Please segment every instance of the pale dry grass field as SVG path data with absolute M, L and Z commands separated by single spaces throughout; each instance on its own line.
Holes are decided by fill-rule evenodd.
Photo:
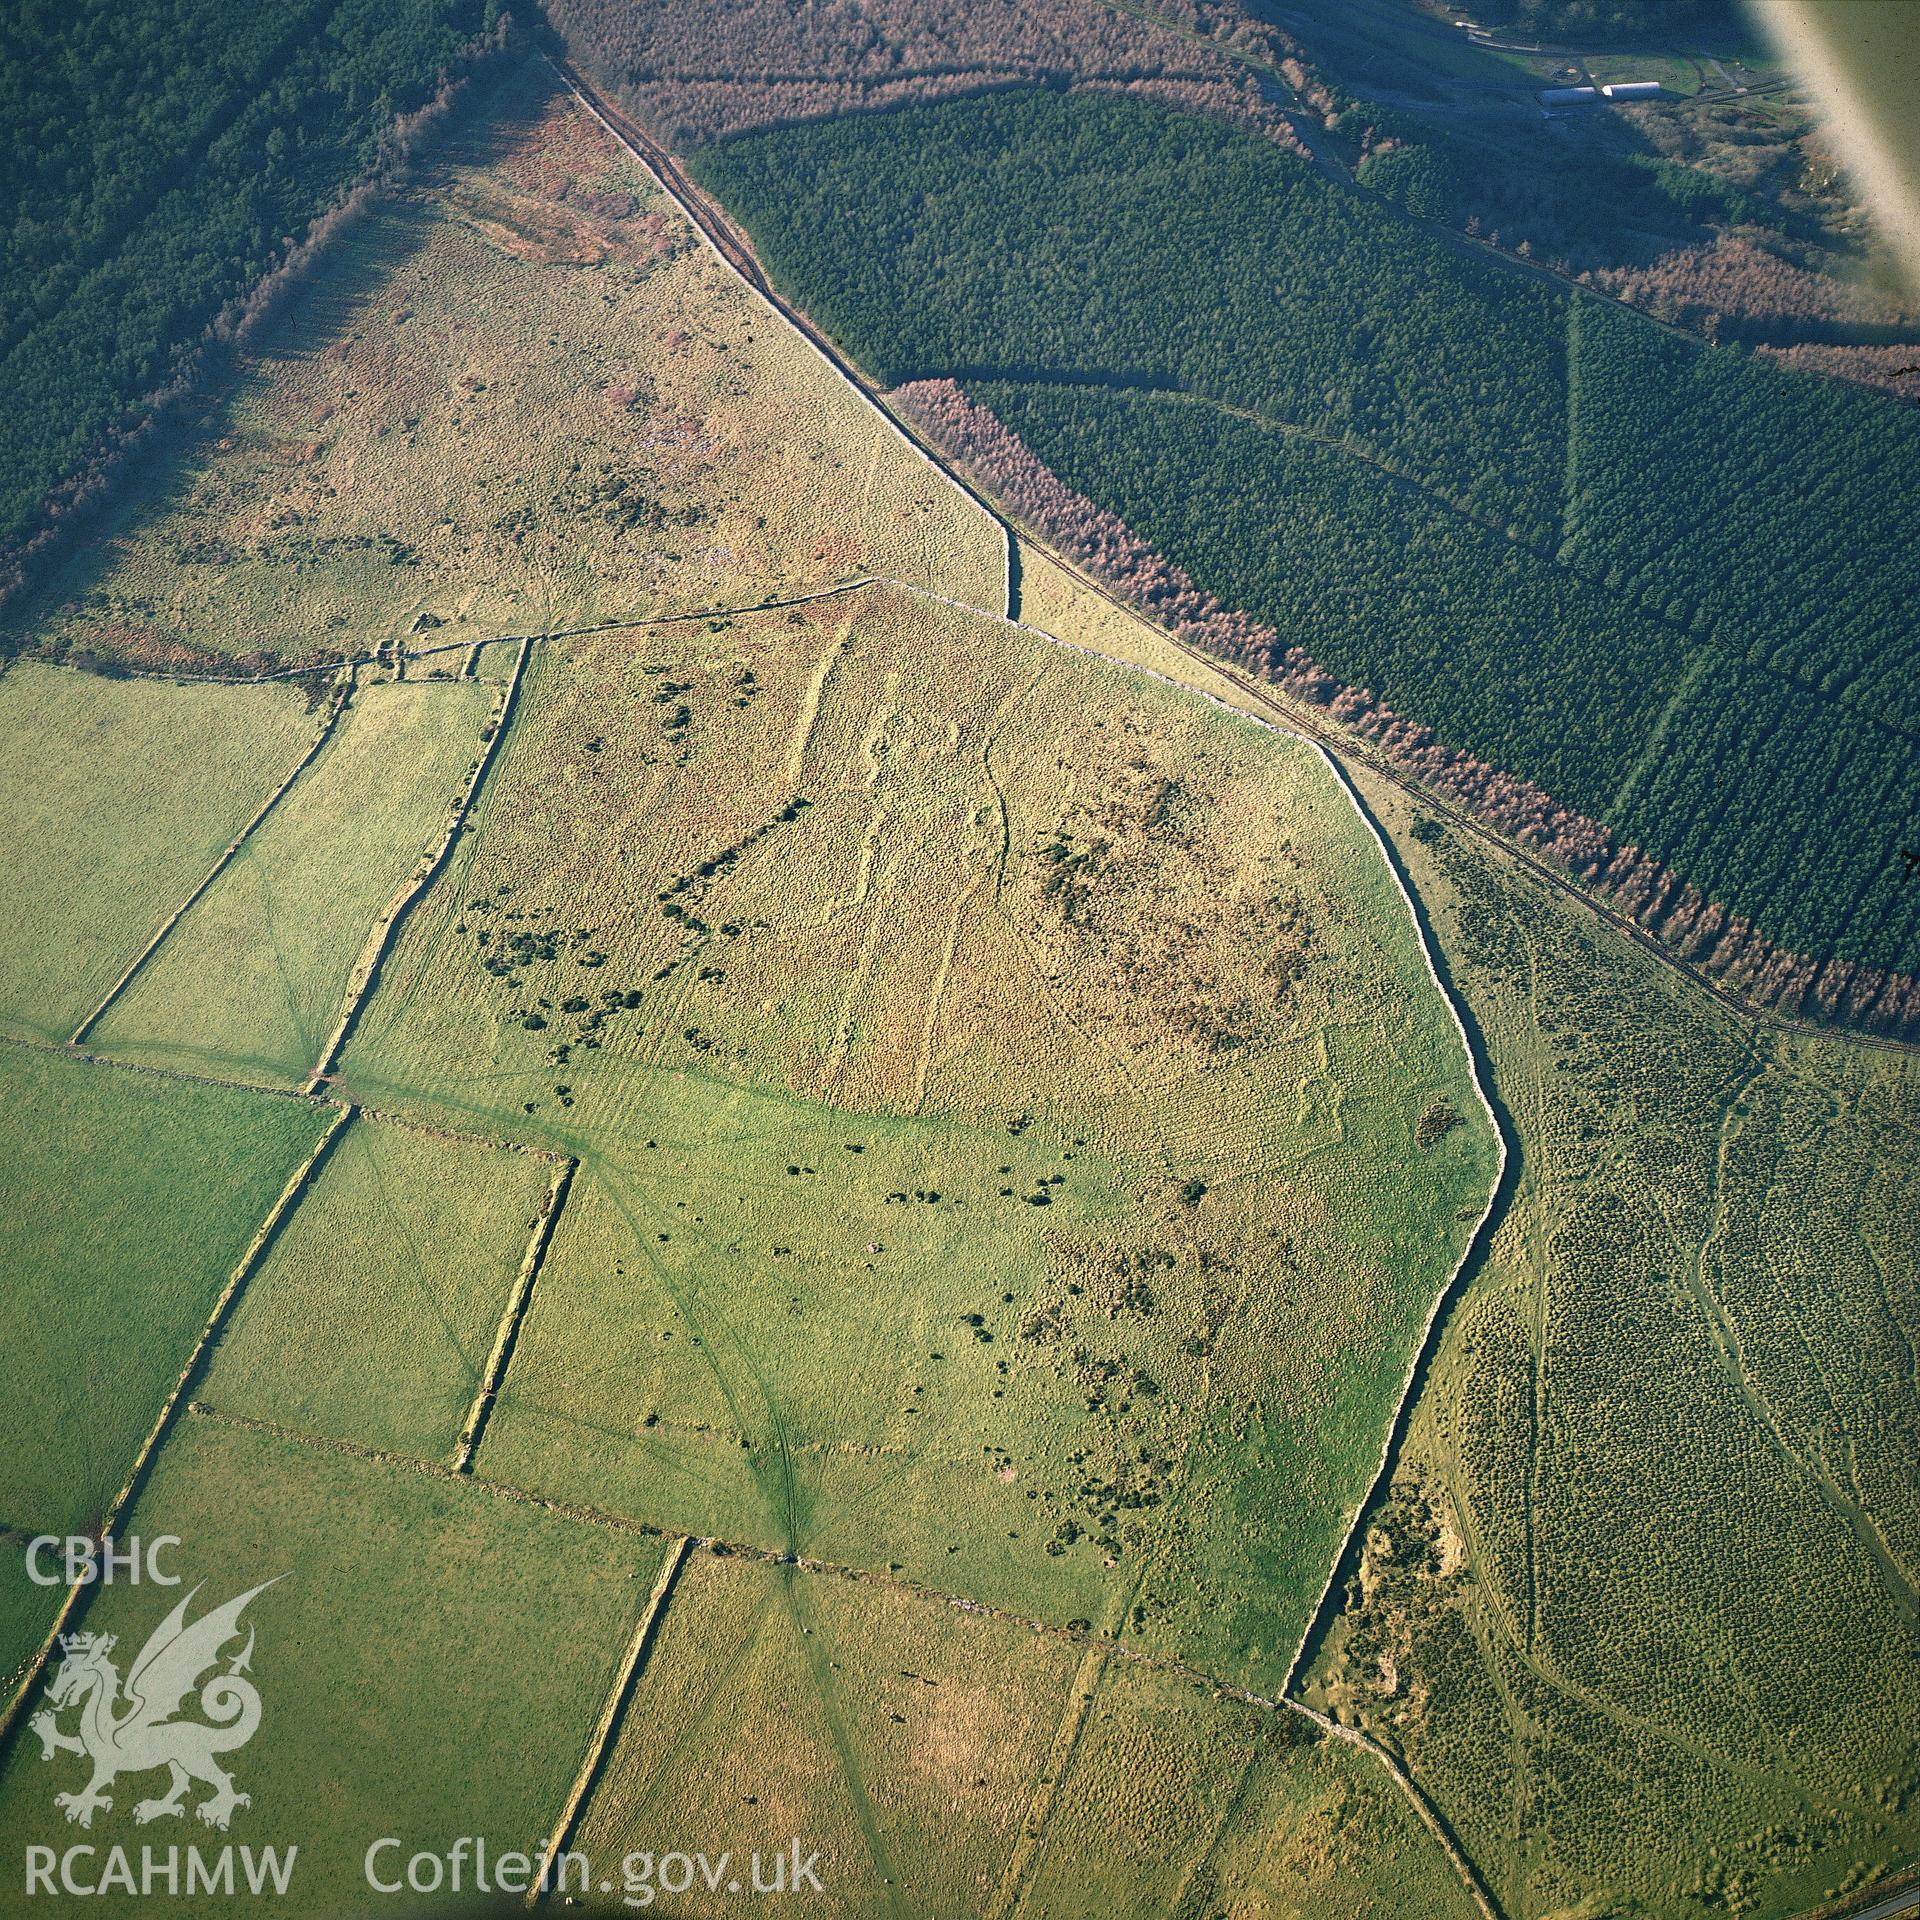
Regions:
M 324 747 L 209 889 L 191 907 L 89 1036 L 93 1045 L 120 1058 L 231 1077 L 300 1083 L 312 1069 L 344 1002 L 352 970 L 381 911 L 438 841 L 482 741 L 493 691 L 476 683 L 379 683 L 359 687 Z
M 885 1582 L 818 1575 L 696 1551 L 680 1577 L 625 1721 L 584 1817 L 580 1843 L 597 1858 L 645 1853 L 652 1871 L 674 1849 L 725 1851 L 743 1882 L 758 1851 L 764 1875 L 788 1834 L 818 1856 L 821 1912 L 1039 1916 L 1194 1912 L 1350 1920 L 1391 1910 L 1412 1920 L 1471 1920 L 1473 1908 L 1443 1854 L 1394 1785 L 1363 1755 L 1317 1736 L 1301 1717 L 1226 1699 L 1087 1642 L 962 1610 Z M 677 1912 L 725 1913 L 729 1897 L 697 1883 Z
M 1005 543 L 997 528 L 709 252 L 650 176 L 582 110 L 528 68 L 412 188 L 366 215 L 263 333 L 194 442 L 123 506 L 98 557 L 75 563 L 40 600 L 8 616 L 24 644 L 162 658 L 177 650 L 304 659 L 394 642 L 423 646 L 759 599 L 873 571 L 896 575 L 984 607 L 1004 604 Z
M 16 1033 L 48 1041 L 65 1041 L 313 742 L 321 717 L 290 687 L 197 689 L 106 678 L 15 661 L 0 679 L 0 794 L 11 842 L 6 912 L 0 916 L 0 1021 Z

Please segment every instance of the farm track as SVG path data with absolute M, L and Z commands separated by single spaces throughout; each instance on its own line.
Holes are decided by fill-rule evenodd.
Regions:
M 1155 635 L 1208 672 L 1232 684 L 1252 706 L 1274 717 L 1281 729 L 1309 739 L 1337 760 L 1357 762 L 1452 824 L 1505 854 L 1563 897 L 1575 901 L 1652 958 L 1743 1021 L 1768 1030 L 1917 1056 L 1920 1042 L 1761 1009 L 1718 983 L 1647 930 L 1477 815 L 1432 790 L 1348 733 L 1326 724 L 1282 694 L 1166 629 L 1154 626 Z M 999 620 L 1071 650 L 1094 655 L 1134 672 L 1195 692 L 1184 682 L 1052 635 L 1012 615 L 993 612 L 889 576 L 868 574 L 808 592 L 521 635 L 506 635 L 406 651 L 407 662 L 455 651 L 471 654 L 492 644 L 532 645 L 797 607 L 874 587 L 892 588 L 982 618 Z M 185 675 L 158 670 L 129 670 L 127 677 L 197 685 L 260 685 L 373 666 L 387 655 L 380 649 L 252 676 Z M 1040 550 L 1087 590 L 1132 620 L 1150 623 L 1149 618 L 1063 552 L 1030 531 L 1015 536 Z M 972 488 L 967 489 L 985 511 L 1011 532 L 1011 522 Z M 888 411 L 876 390 L 865 390 L 875 407 Z M 104 1003 L 85 1023 L 90 1029 L 105 1009 Z
M 887 1913 L 895 1920 L 911 1920 L 911 1914 L 902 1914 L 900 1877 L 889 1854 L 846 1723 L 841 1690 L 833 1675 L 840 1663 L 832 1660 L 825 1636 L 812 1626 L 812 1594 L 791 1566 L 780 1575 L 781 1595 L 798 1652 L 806 1665 L 848 1797 L 855 1825 L 884 1893 Z
M 768 1485 L 755 1470 L 769 1515 L 792 1552 L 798 1552 L 801 1520 L 784 1412 L 761 1367 L 756 1364 L 743 1337 L 721 1305 L 705 1298 L 696 1280 L 691 1287 L 660 1258 L 635 1211 L 648 1210 L 648 1223 L 657 1233 L 665 1220 L 636 1184 L 615 1173 L 601 1156 L 581 1147 L 581 1159 L 599 1179 L 599 1191 L 628 1226 L 653 1278 L 674 1304 L 690 1329 L 700 1328 L 697 1341 L 703 1365 L 712 1378 L 738 1433 L 745 1435 L 755 1429 L 743 1410 L 742 1399 L 749 1389 L 763 1407 L 772 1443 L 769 1453 L 777 1468 L 777 1484 Z M 744 1381 L 722 1363 L 722 1351 L 728 1352 L 744 1374 Z
M 1712 1212 L 1709 1234 L 1690 1261 L 1677 1264 L 1705 1327 L 1727 1385 L 1764 1435 L 1785 1471 L 1808 1482 L 1835 1518 L 1850 1531 L 1864 1559 L 1872 1566 L 1898 1616 L 1911 1629 L 1920 1629 L 1920 1588 L 1855 1490 L 1850 1495 L 1827 1460 L 1819 1443 L 1797 1445 L 1748 1361 L 1738 1325 L 1719 1296 L 1712 1275 L 1727 1227 L 1729 1155 L 1740 1122 L 1740 1100 L 1765 1068 L 1756 1051 L 1747 1073 L 1729 1094 L 1719 1129 L 1711 1190 Z M 1829 1413 L 1839 1422 L 1829 1398 Z
M 1384 482 L 1431 503 L 1484 532 L 1497 535 L 1546 562 L 1554 562 L 1558 546 L 1543 535 L 1511 539 L 1507 523 L 1464 502 L 1439 485 L 1391 463 L 1388 458 L 1361 445 L 1348 443 L 1330 430 L 1281 418 L 1202 391 L 1136 381 L 1101 370 L 1082 374 L 1029 373 L 1014 369 L 981 366 L 958 369 L 948 376 L 963 386 L 967 381 L 996 382 L 1028 388 L 1090 394 L 1168 406 L 1184 406 L 1219 415 L 1285 439 L 1301 441 L 1367 468 Z
M 1081 1733 L 1114 1649 L 1091 1638 L 1069 1684 L 1065 1706 L 1020 1826 L 1020 1836 L 1006 1861 L 982 1920 L 1008 1920 L 1025 1891 L 1044 1841 L 1065 1777 L 1079 1748 Z
M 651 173 L 721 260 L 813 346 L 820 356 L 898 433 L 997 524 L 1009 540 L 1006 619 L 1017 620 L 1019 539 L 1024 538 L 1070 572 L 1084 587 L 1132 619 L 1147 617 L 1030 529 L 1024 533 L 921 432 L 888 405 L 880 389 L 804 314 L 773 289 L 746 240 L 717 205 L 693 185 L 670 152 L 602 94 L 556 49 L 542 54 L 567 90 Z M 1920 1054 L 1920 1043 L 1755 1008 L 1584 887 L 1467 810 L 1435 794 L 1346 733 L 1321 722 L 1234 668 L 1162 629 L 1156 629 L 1172 645 L 1335 755 L 1355 759 L 1488 845 L 1498 847 L 1563 896 L 1579 901 L 1610 927 L 1738 1017 L 1776 1031 L 1821 1036 L 1895 1052 Z M 718 607 L 407 650 L 409 661 L 457 650 L 466 653 L 469 672 L 479 649 L 492 643 L 555 640 L 800 605 L 875 583 L 864 577 L 811 592 L 734 607 Z M 258 685 L 375 664 L 387 649 L 245 676 L 133 670 L 133 676 L 190 684 Z M 1536 262 L 1522 262 L 1432 222 L 1420 222 L 1464 252 L 1496 254 L 1511 265 L 1558 284 L 1574 284 Z M 1342 170 L 1335 169 L 1351 191 L 1367 193 Z M 1146 7 L 1123 6 L 1119 10 L 1154 18 Z

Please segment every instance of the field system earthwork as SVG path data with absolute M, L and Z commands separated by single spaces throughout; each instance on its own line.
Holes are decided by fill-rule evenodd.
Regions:
M 34 650 L 0 675 L 0 791 L 15 826 L 13 905 L 0 942 L 0 1532 L 179 1535 L 211 1597 L 286 1572 L 254 1605 L 266 1723 L 246 1754 L 249 1838 L 300 1844 L 299 1912 L 342 1911 L 376 1833 L 419 1847 L 817 1849 L 824 1911 L 859 1915 L 1794 1913 L 1884 1877 L 1920 1850 L 1920 1510 L 1911 1298 L 1920 1084 L 1909 1052 L 1765 1026 L 1719 1000 L 1511 853 L 1308 736 L 1284 701 L 1186 651 L 980 502 L 714 249 L 637 153 L 547 64 L 517 67 L 340 243 L 115 510 L 107 535 L 10 619 Z M 148 1632 L 151 1593 L 37 1587 L 0 1561 L 0 1837 L 57 1839 L 31 1712 L 61 1631 Z M 106 637 L 134 669 L 109 676 L 61 663 Z M 91 1837 L 134 1841 L 130 1793 Z

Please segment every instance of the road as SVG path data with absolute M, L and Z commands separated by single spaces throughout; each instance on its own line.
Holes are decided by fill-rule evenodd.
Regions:
M 1920 1910 L 1920 1887 L 1916 1887 L 1847 1916 L 1845 1920 L 1890 1920 L 1895 1916 Z

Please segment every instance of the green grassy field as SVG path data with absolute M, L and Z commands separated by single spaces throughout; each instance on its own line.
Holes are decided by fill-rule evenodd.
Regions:
M 1067 1456 L 1089 1445 L 1104 1454 L 1111 1437 L 1018 1336 L 1028 1307 L 1002 1297 L 1065 1281 L 1062 1240 L 1086 1241 L 1118 1210 L 1123 1190 L 1107 1168 L 1077 1160 L 1040 1229 L 1023 1200 L 997 1198 L 1012 1144 L 977 1127 L 896 1122 L 657 1078 L 640 1105 L 660 1149 L 639 1169 L 597 1152 L 561 1224 L 479 1460 L 479 1472 L 658 1521 L 855 1562 L 902 1561 L 917 1579 L 984 1584 L 996 1599 L 1065 1617 L 1101 1609 L 1110 1558 Z M 1023 1188 L 1062 1169 L 1057 1145 L 1042 1152 L 1027 1136 L 1016 1155 Z M 886 1194 L 938 1191 L 938 1203 L 886 1204 Z M 1048 1538 L 1076 1517 L 1081 1536 L 1068 1552 Z M 1149 1328 L 1135 1355 L 1159 1366 Z M 785 1175 L 789 1155 L 818 1174 Z
M 1004 604 L 1004 540 L 986 515 L 899 438 L 886 432 L 840 377 L 713 258 L 650 177 L 531 65 L 423 170 L 414 191 L 383 202 L 333 248 L 285 317 L 258 336 L 244 376 L 212 405 L 202 434 L 115 511 L 112 542 L 90 543 L 38 597 L 0 615 L 0 638 L 154 656 L 181 642 L 217 653 L 307 655 L 396 641 L 423 646 L 744 601 L 880 570 L 995 609 Z
M 369 1898 L 362 1857 L 371 1839 L 393 1835 L 404 1844 L 382 1858 L 387 1878 L 421 1845 L 443 1850 L 459 1835 L 485 1835 L 491 1849 L 532 1851 L 548 1834 L 576 1774 L 659 1565 L 659 1542 L 571 1522 L 464 1484 L 305 1447 L 189 1416 L 170 1438 L 132 1518 L 130 1531 L 181 1536 L 175 1569 L 204 1584 L 192 1616 L 278 1576 L 243 1616 L 258 1638 L 250 1669 L 262 1697 L 262 1727 L 230 1766 L 253 1804 L 235 1816 L 234 1841 L 300 1850 L 291 1892 L 275 1910 L 319 1916 L 346 1912 Z M 141 1828 L 132 1816 L 135 1798 L 164 1788 L 161 1776 L 127 1776 L 88 1834 L 78 1835 L 52 1806 L 52 1793 L 83 1784 L 82 1764 L 68 1755 L 46 1766 L 32 1737 L 15 1743 L 0 1789 L 0 1843 L 16 1858 L 27 1843 L 63 1846 L 78 1838 L 110 1845 L 222 1844 L 195 1821 Z M 84 1626 L 117 1634 L 122 1670 L 179 1595 L 125 1584 L 97 1590 Z M 195 1912 L 251 1912 L 256 1902 L 201 1899 Z M 141 1902 L 103 1897 L 102 1908 L 141 1911 Z
M 1882 1872 L 1920 1845 L 1920 1772 L 1916 1772 L 1920 1438 L 1913 1379 L 1920 1076 L 1902 1056 L 1755 1033 L 1478 847 L 1448 832 L 1428 845 L 1406 835 L 1410 812 L 1389 789 L 1376 796 L 1429 900 L 1520 1138 L 1521 1178 L 1484 1270 L 1448 1324 L 1359 1583 L 1310 1676 L 1318 1696 L 1402 1751 L 1512 1914 L 1551 1914 L 1590 1899 L 1599 1910 L 1788 1916 Z
M 0 1542 L 0 1707 L 10 1700 L 52 1624 L 65 1592 L 63 1585 L 46 1586 L 28 1577 L 24 1551 L 36 1528 L 11 1524 Z M 58 1566 L 58 1554 L 43 1554 L 41 1570 L 50 1573 Z
M 581 1846 L 598 1857 L 694 1845 L 767 1858 L 791 1832 L 821 1854 L 822 1911 L 851 1914 L 1274 1913 L 1318 1920 L 1383 1912 L 1464 1920 L 1472 1911 L 1443 1854 L 1378 1768 L 1289 1715 L 1211 1697 L 1191 1683 L 1011 1622 L 965 1614 L 881 1582 L 855 1582 L 696 1553 L 678 1582 L 620 1735 L 582 1820 Z M 680 1912 L 724 1912 L 727 1902 L 695 1896 Z
M 325 1165 L 251 1281 L 209 1364 L 200 1398 L 219 1409 L 407 1454 L 446 1459 L 458 1440 L 556 1169 L 551 1162 L 358 1118 L 330 1151 Z
M 1063 1620 L 1131 1606 L 1130 1633 L 1275 1681 L 1352 1503 L 1368 1477 L 1419 1326 L 1486 1199 L 1493 1143 L 1404 905 L 1365 828 L 1312 751 L 1195 700 L 995 624 L 892 595 L 540 654 L 517 722 L 443 882 L 407 927 L 342 1067 L 357 1096 L 576 1153 L 583 1168 L 536 1291 L 477 1469 L 646 1519 L 908 1571 Z
M 1693 61 L 1683 56 L 1657 52 L 1644 54 L 1586 54 L 1581 62 L 1592 84 L 1597 86 L 1648 80 L 1658 81 L 1667 95 L 1674 99 L 1688 98 L 1700 89 L 1700 74 Z
M 7 915 L 0 919 L 0 1027 L 39 1039 L 64 1041 L 295 764 L 318 727 L 299 694 L 284 688 L 190 688 L 104 678 L 17 661 L 0 678 L 0 799 L 13 839 Z
M 62 1533 L 94 1526 L 121 1486 L 225 1283 L 293 1172 L 318 1141 L 330 1115 L 317 1106 L 102 1068 L 0 1045 L 0 1268 L 9 1278 L 0 1307 L 0 1526 Z
M 340 1011 L 351 972 L 379 915 L 438 839 L 479 747 L 492 693 L 480 685 L 378 682 L 360 688 L 326 746 L 214 885 L 190 910 L 88 1038 L 101 1051 L 148 1064 L 297 1083 L 311 1070 Z

